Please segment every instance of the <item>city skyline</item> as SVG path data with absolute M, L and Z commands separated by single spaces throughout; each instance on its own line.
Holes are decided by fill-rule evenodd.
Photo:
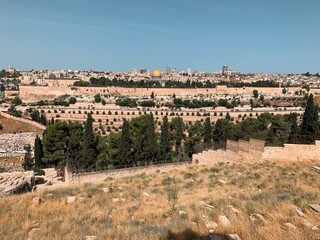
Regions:
M 0 68 L 6 68 L 10 65 L 22 70 L 39 69 L 58 70 L 62 69 L 116 71 L 128 72 L 135 68 L 144 67 L 152 71 L 158 69 L 164 72 L 167 65 L 180 71 L 195 70 L 209 72 L 219 71 L 225 64 L 236 71 L 246 73 L 253 72 L 260 73 L 301 73 L 306 72 L 315 73 L 319 72 L 320 34 L 316 31 L 320 18 L 317 13 L 320 3 L 314 0 L 306 2 L 284 0 L 280 1 L 257 2 L 249 0 L 241 3 L 229 1 L 162 1 L 158 3 L 143 0 L 135 1 L 96 1 L 94 5 L 85 1 L 56 1 L 51 3 L 39 1 L 28 2 L 16 0 L 2 3 L 2 13 L 0 17 L 0 26 L 2 30 L 0 41 L 1 51 Z

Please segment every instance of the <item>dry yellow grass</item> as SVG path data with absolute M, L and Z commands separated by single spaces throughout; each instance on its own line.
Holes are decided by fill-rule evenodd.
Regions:
M 25 132 L 30 132 L 43 133 L 43 130 L 29 124 L 17 121 L 13 119 L 9 119 L 0 115 L 0 125 L 4 126 L 3 127 L 3 130 L 0 130 L 0 134 L 4 133 L 8 133 Z
M 313 240 L 320 239 L 320 233 L 313 231 L 304 225 L 305 220 L 294 211 L 294 205 L 302 209 L 312 226 L 320 225 L 320 215 L 309 210 L 308 205 L 312 203 L 320 204 L 320 174 L 312 173 L 311 166 L 320 163 L 310 162 L 283 164 L 265 163 L 251 164 L 218 164 L 211 166 L 192 166 L 180 171 L 172 171 L 165 173 L 145 174 L 119 179 L 106 179 L 103 183 L 78 185 L 63 189 L 51 191 L 31 193 L 20 196 L 15 196 L 0 200 L 0 233 L 1 239 L 27 239 L 29 231 L 38 226 L 40 230 L 28 236 L 32 239 L 85 239 L 85 236 L 93 235 L 101 239 L 208 239 L 208 229 L 204 226 L 203 215 L 217 222 L 218 215 L 226 215 L 232 224 L 226 228 L 219 227 L 214 231 L 220 234 L 235 233 L 245 240 L 289 239 L 294 240 L 308 239 Z M 253 213 L 258 213 L 265 217 L 266 223 L 249 221 L 249 216 Z M 177 201 L 174 205 L 168 199 L 168 192 L 179 189 Z M 41 197 L 42 203 L 37 206 L 32 206 L 32 199 L 37 196 Z M 288 230 L 283 225 L 288 222 L 297 226 L 297 230 Z M 66 204 L 67 196 L 76 196 L 76 203 Z M 205 208 L 199 201 L 212 205 L 215 209 Z M 230 205 L 239 210 L 239 213 L 232 213 Z M 103 188 L 109 188 L 109 192 L 104 192 Z M 187 214 L 178 214 L 184 210 Z M 223 179 L 226 183 L 218 182 Z

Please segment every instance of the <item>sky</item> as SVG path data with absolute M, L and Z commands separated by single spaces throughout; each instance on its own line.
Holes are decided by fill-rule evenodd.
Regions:
M 228 65 L 230 69 L 245 73 L 301 73 L 306 72 L 315 73 L 320 72 L 320 0 L 314 0 L 157 0 L 56 0 L 52 1 L 36 0 L 1 0 L 0 9 L 0 69 L 7 69 L 10 65 L 22 70 L 40 69 L 55 70 L 67 69 L 78 70 L 128 71 L 145 67 L 151 71 L 158 69 L 164 72 L 166 64 L 180 71 L 194 70 L 210 72 L 219 71 L 223 65 Z

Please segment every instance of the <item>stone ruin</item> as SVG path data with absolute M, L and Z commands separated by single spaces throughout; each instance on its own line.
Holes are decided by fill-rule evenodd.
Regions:
M 36 133 L 31 132 L 29 133 L 1 134 L 0 137 L 0 198 L 8 196 L 14 194 L 19 194 L 30 191 L 34 188 L 35 184 L 35 177 L 33 171 L 24 171 L 27 163 L 28 155 L 32 154 L 34 147 L 34 142 L 36 137 Z M 26 147 L 30 147 L 31 152 L 26 151 Z
M 10 173 L 6 172 L 4 173 L 0 173 L 0 198 L 1 198 L 14 194 L 19 194 L 24 193 L 30 191 L 34 188 L 35 184 L 35 179 L 34 172 L 32 171 L 26 171 L 24 172 L 16 172 Z
M 21 172 L 25 171 L 25 158 L 24 154 L 6 154 L 0 153 L 0 173 L 3 172 Z

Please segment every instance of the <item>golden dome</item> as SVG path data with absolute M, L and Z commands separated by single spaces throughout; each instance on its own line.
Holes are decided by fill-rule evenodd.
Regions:
M 152 77 L 162 77 L 162 73 L 158 70 L 156 70 L 152 73 Z

